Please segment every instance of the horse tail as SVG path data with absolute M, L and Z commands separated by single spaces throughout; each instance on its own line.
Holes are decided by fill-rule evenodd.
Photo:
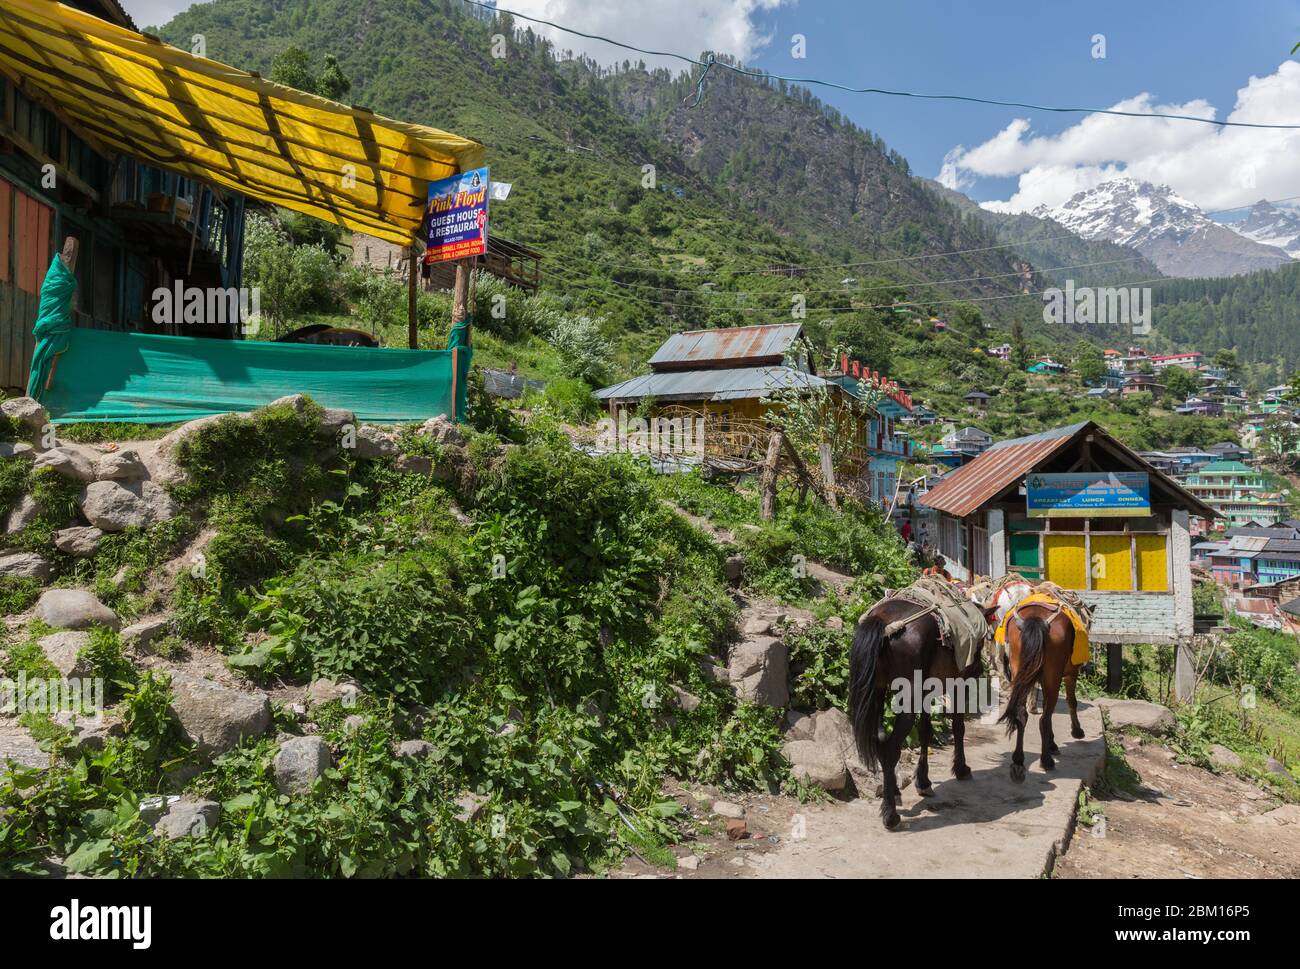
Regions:
M 881 654 L 888 643 L 884 622 L 879 618 L 867 616 L 861 619 L 857 625 L 851 650 L 848 705 L 857 749 L 862 760 L 869 769 L 874 770 L 879 762 L 880 732 L 882 724 L 883 704 L 882 692 L 876 689 L 877 668 Z
M 1019 629 L 1019 669 L 1012 682 L 1007 708 L 998 720 L 1006 724 L 1008 736 L 1015 732 L 1020 708 L 1024 707 L 1041 674 L 1049 630 L 1048 623 L 1040 618 L 1025 618 Z

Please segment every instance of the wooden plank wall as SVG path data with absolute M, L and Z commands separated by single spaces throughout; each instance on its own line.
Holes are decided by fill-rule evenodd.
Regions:
M 0 284 L 0 384 L 8 394 L 21 394 L 25 392 L 35 340 L 32 333 L 37 313 L 39 298 L 37 294 L 28 293 L 10 285 Z

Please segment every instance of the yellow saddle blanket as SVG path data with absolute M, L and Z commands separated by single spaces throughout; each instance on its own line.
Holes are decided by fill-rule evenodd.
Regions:
M 1075 634 L 1071 662 L 1074 666 L 1079 666 L 1089 661 L 1091 657 L 1088 634 L 1088 626 L 1075 609 L 1063 603 L 1049 593 L 1035 592 L 1023 599 L 1017 606 L 1032 605 L 1045 605 L 1054 608 L 1059 604 L 1073 625 Z M 1014 607 L 1003 618 L 995 632 L 995 641 L 999 647 L 1004 647 L 1006 639 L 1006 626 L 1015 612 Z

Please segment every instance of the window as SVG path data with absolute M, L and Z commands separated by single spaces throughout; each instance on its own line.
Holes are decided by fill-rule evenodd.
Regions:
M 1068 589 L 1081 590 L 1131 592 L 1169 592 L 1167 536 L 1158 532 L 1072 531 L 1066 532 L 1047 532 L 1042 535 L 1046 578 Z M 1014 563 L 1016 536 L 1012 541 Z

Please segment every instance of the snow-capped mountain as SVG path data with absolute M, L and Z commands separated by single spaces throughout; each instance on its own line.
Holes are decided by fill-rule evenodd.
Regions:
M 1273 246 L 1284 250 L 1294 258 L 1300 258 L 1300 213 L 1293 208 L 1276 206 L 1266 201 L 1259 201 L 1253 205 L 1244 219 L 1226 223 L 1232 229 L 1247 238 L 1265 245 Z
M 1287 253 L 1274 246 L 1262 244 L 1208 218 L 1195 204 L 1177 195 L 1169 188 L 1126 177 L 1100 184 L 1091 190 L 1080 192 L 1055 209 L 1040 205 L 1032 214 L 1053 219 L 1084 238 L 1105 240 L 1134 248 L 1152 261 L 1164 274 L 1182 277 L 1218 277 L 1274 268 L 1290 260 Z

